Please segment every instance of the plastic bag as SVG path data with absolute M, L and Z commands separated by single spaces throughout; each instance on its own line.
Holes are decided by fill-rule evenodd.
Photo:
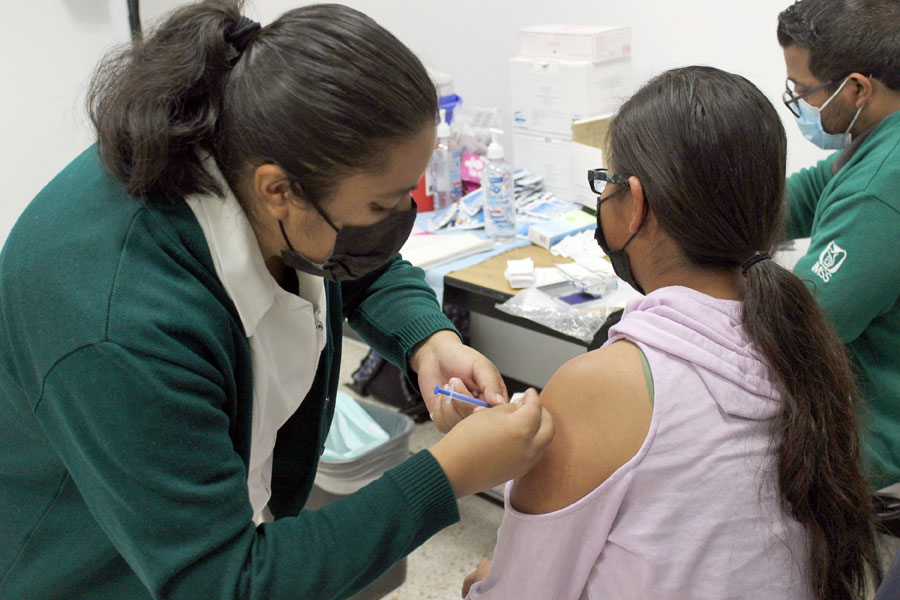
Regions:
M 336 396 L 336 402 L 334 416 L 326 441 L 322 458 L 329 461 L 353 459 L 362 455 L 385 443 L 390 436 L 352 397 L 344 393 L 339 392 Z
M 502 127 L 499 107 L 485 106 L 470 106 L 463 102 L 454 108 L 451 137 L 451 144 L 463 152 L 484 155 L 491 140 L 490 129 Z
M 495 305 L 497 309 L 508 314 L 528 319 L 554 330 L 586 342 L 591 342 L 605 320 L 614 308 L 610 306 L 594 306 L 587 310 L 581 310 L 554 298 L 537 288 L 526 288 L 505 302 Z

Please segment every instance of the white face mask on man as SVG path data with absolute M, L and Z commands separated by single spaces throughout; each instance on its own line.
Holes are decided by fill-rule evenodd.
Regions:
M 798 98 L 796 102 L 800 115 L 795 118 L 804 137 L 822 149 L 831 150 L 837 150 L 845 148 L 850 142 L 851 136 L 850 132 L 865 105 L 865 103 L 858 109 L 846 131 L 842 134 L 830 134 L 824 130 L 821 119 L 821 113 L 840 92 L 849 80 L 848 76 L 841 84 L 835 92 L 819 107 L 812 106 L 802 98 Z

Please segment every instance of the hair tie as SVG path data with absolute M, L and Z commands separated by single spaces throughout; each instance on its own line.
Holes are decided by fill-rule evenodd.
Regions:
M 742 268 L 742 275 L 746 276 L 748 270 L 754 265 L 759 262 L 764 260 L 771 259 L 770 253 L 761 251 L 756 251 L 753 255 L 744 261 L 741 266 Z
M 244 52 L 244 51 L 255 36 L 257 32 L 261 27 L 259 23 L 242 15 L 238 20 L 225 29 L 225 40 L 232 45 L 239 54 Z

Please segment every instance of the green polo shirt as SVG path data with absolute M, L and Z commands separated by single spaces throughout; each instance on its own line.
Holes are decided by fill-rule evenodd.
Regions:
M 795 266 L 795 273 L 807 282 L 848 350 L 856 369 L 865 404 L 861 419 L 862 459 L 868 479 L 877 489 L 900 481 L 900 267 L 898 263 L 898 245 L 900 241 L 900 116 L 900 112 L 890 115 L 844 152 L 834 154 L 814 167 L 800 171 L 788 179 L 789 211 L 787 230 L 789 238 L 810 237 L 809 252 Z

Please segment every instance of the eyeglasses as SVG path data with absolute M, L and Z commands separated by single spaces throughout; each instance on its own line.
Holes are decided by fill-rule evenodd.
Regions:
M 800 117 L 801 113 L 798 104 L 799 99 L 804 99 L 821 90 L 845 78 L 848 75 L 844 75 L 807 90 L 801 94 L 796 91 L 797 83 L 790 78 L 786 78 L 785 85 L 785 90 L 782 97 L 785 105 L 796 117 Z
M 628 177 L 612 173 L 605 168 L 588 169 L 588 182 L 591 189 L 596 195 L 602 195 L 608 183 L 619 184 L 628 184 Z

